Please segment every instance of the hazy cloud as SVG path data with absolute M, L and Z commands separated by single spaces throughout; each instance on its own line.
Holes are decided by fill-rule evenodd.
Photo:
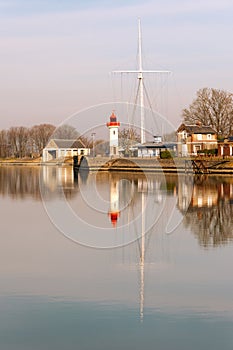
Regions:
M 77 109 L 112 99 L 111 84 L 108 73 L 115 68 L 133 68 L 136 64 L 137 40 L 137 16 L 141 17 L 142 24 L 144 55 L 147 68 L 164 68 L 171 69 L 177 78 L 176 85 L 179 89 L 182 101 L 173 94 L 170 105 L 174 120 L 178 120 L 181 109 L 191 102 L 196 90 L 204 86 L 211 86 L 232 90 L 232 64 L 233 48 L 229 41 L 233 27 L 232 20 L 233 4 L 230 0 L 196 1 L 167 0 L 151 1 L 118 1 L 110 4 L 105 1 L 88 1 L 84 2 L 70 1 L 15 1 L 0 1 L 0 39 L 1 62 L 0 71 L 1 77 L 0 88 L 3 98 L 0 108 L 1 126 L 14 124 L 16 120 L 21 120 L 23 124 L 50 120 L 59 122 Z

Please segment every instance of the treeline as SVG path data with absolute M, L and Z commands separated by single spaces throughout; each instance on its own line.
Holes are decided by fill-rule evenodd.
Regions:
M 54 125 L 48 124 L 40 124 L 29 128 L 21 126 L 19 127 L 12 127 L 7 130 L 0 130 L 0 158 L 10 158 L 39 157 L 41 154 L 43 149 L 46 145 L 49 139 L 54 132 L 56 128 Z

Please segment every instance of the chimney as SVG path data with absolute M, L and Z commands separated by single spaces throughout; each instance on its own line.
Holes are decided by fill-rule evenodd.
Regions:
M 202 125 L 202 123 L 201 122 L 197 120 L 196 123 L 197 126 L 201 127 Z

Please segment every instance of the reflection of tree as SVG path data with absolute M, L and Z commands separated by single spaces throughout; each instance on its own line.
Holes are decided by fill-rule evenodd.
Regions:
M 40 189 L 40 175 L 41 177 L 41 183 L 44 189 L 46 189 L 46 193 L 50 198 L 54 197 L 59 196 L 59 193 L 64 192 L 64 195 L 69 198 L 73 197 L 77 191 L 77 183 L 74 182 L 73 171 L 72 167 L 63 168 L 53 167 L 49 167 L 49 172 L 46 181 L 43 177 L 41 171 L 46 170 L 46 167 L 40 168 L 41 167 L 21 166 L 2 166 L 0 169 L 0 195 L 5 196 L 9 196 L 15 199 L 21 199 L 28 198 L 29 195 L 35 199 L 40 200 L 41 196 Z M 67 172 L 65 174 L 63 177 L 63 172 Z M 52 184 L 53 187 L 49 186 Z
M 39 180 L 39 167 L 20 167 L 14 166 L 4 167 L 6 166 L 0 168 L 0 194 L 4 196 L 4 195 L 8 195 L 14 198 L 24 198 L 31 194 L 35 198 L 40 199 Z
M 198 186 L 199 190 L 196 189 L 196 185 L 194 185 L 193 198 L 190 206 L 184 218 L 184 224 L 186 227 L 190 227 L 201 245 L 205 247 L 212 246 L 217 246 L 228 243 L 233 237 L 232 226 L 233 228 L 233 207 L 231 199 L 228 194 L 229 184 L 222 182 L 210 180 L 204 185 Z M 207 191 L 211 189 L 212 197 L 217 200 L 208 205 L 206 203 L 206 199 L 210 192 Z M 203 205 L 193 205 L 198 202 L 194 200 L 197 194 L 203 198 Z M 223 193 L 219 192 L 222 187 Z

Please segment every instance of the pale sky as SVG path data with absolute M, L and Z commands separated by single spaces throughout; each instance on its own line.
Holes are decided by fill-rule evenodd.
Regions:
M 102 0 L 0 0 L 0 91 L 1 95 L 0 112 L 0 129 L 18 125 L 29 126 L 46 122 L 57 125 L 76 112 L 94 105 L 114 101 L 121 101 L 119 79 L 111 77 L 110 72 L 117 69 L 136 69 L 137 41 L 137 18 L 141 18 L 143 46 L 144 69 L 163 69 L 172 70 L 172 75 L 166 80 L 167 90 L 167 117 L 173 124 L 178 125 L 181 119 L 181 111 L 191 103 L 197 90 L 204 87 L 210 87 L 233 91 L 233 46 L 232 42 L 233 24 L 233 0 L 198 0 L 194 1 L 180 0 L 121 0 L 109 2 Z M 153 80 L 148 89 L 153 90 Z M 97 116 L 93 123 L 98 123 L 98 114 Z M 109 109 L 111 115 L 111 103 Z

